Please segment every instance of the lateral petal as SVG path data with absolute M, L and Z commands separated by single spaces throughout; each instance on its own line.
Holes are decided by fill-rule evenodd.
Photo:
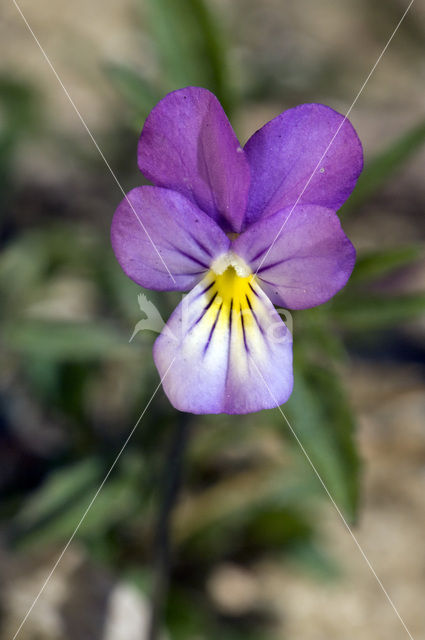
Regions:
M 137 283 L 146 288 L 158 290 L 178 290 L 182 291 L 190 289 L 202 278 L 213 260 L 228 249 L 230 242 L 226 235 L 211 218 L 185 197 L 179 193 L 157 187 L 143 186 L 132 190 L 120 204 L 115 212 L 111 229 L 111 238 L 112 246 L 118 261 L 126 274 Z
M 290 309 L 303 309 L 313 307 L 325 302 L 335 295 L 347 282 L 354 267 L 356 252 L 351 242 L 344 233 L 337 215 L 333 211 L 323 207 L 308 205 L 299 205 L 293 209 L 289 207 L 255 223 L 233 242 L 233 251 L 246 261 L 262 287 L 274 304 L 278 304 Z

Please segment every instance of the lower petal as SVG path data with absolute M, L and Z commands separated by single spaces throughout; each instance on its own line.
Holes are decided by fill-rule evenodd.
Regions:
M 292 336 L 269 300 L 252 277 L 238 277 L 230 266 L 220 277 L 211 271 L 183 300 L 173 314 L 154 346 L 154 359 L 161 377 L 169 370 L 163 382 L 164 389 L 171 403 L 179 410 L 199 414 L 219 413 L 242 414 L 273 408 L 285 402 L 291 394 L 293 381 L 292 370 Z

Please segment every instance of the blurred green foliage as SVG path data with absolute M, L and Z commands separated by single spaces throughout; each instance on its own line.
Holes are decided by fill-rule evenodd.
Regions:
M 168 92 L 187 86 L 202 86 L 211 90 L 220 100 L 227 113 L 231 113 L 234 100 L 234 91 L 228 72 L 226 39 L 218 25 L 218 21 L 204 0 L 186 0 L 182 3 L 174 0 L 147 0 L 144 7 L 144 17 L 148 23 L 154 49 L 157 57 L 158 71 L 155 78 L 147 78 L 127 64 L 114 62 L 106 65 L 107 73 L 125 100 L 132 113 L 132 121 L 139 132 L 145 117 L 157 102 Z
M 105 236 L 94 224 L 69 221 L 38 226 L 7 237 L 0 258 L 1 325 L 0 360 L 4 374 L 1 387 L 3 436 L 10 438 L 17 424 L 33 412 L 41 424 L 56 425 L 57 443 L 43 448 L 43 428 L 40 435 L 42 455 L 36 446 L 23 453 L 26 446 L 17 436 L 14 444 L 18 461 L 29 458 L 39 471 L 25 480 L 5 480 L 0 515 L 5 538 L 12 547 L 30 549 L 66 541 L 91 501 L 127 435 L 158 382 L 150 354 L 152 336 L 145 334 L 128 343 L 132 328 L 139 319 L 137 287 L 120 272 Z M 175 639 L 192 637 L 255 640 L 274 636 L 268 612 L 262 617 L 222 615 L 209 595 L 206 578 L 223 562 L 250 564 L 262 559 L 297 562 L 299 567 L 329 579 L 339 574 L 335 564 L 322 547 L 317 526 L 325 493 L 278 410 L 250 416 L 197 417 L 186 464 L 184 494 L 173 515 L 174 564 L 165 622 Z M 422 254 L 419 246 L 399 246 L 359 254 L 351 282 L 335 299 L 323 307 L 295 314 L 295 391 L 283 411 L 338 506 L 351 523 L 357 518 L 361 467 L 355 439 L 355 420 L 340 374 L 349 357 L 346 345 L 360 332 L 372 332 L 416 317 L 425 312 L 425 294 L 391 295 L 374 293 L 373 285 L 414 263 Z M 164 450 L 174 428 L 175 413 L 163 398 L 157 396 L 77 534 L 95 559 L 144 589 L 149 589 L 152 540 L 161 492 L 159 486 Z M 141 125 L 150 108 L 166 91 L 194 83 L 214 90 L 227 110 L 243 107 L 229 81 L 226 39 L 208 5 L 201 0 L 149 0 L 145 7 L 158 64 L 157 79 L 147 79 L 126 64 L 107 64 L 107 71 L 128 109 L 130 126 Z M 27 84 L 1 78 L 0 99 L 3 116 L 0 140 L 0 180 L 13 191 L 13 162 L 21 140 L 35 134 L 41 121 L 35 92 Z M 352 216 L 392 178 L 425 142 L 425 126 L 421 122 L 374 158 L 367 158 L 365 171 L 343 212 Z M 147 294 L 166 316 L 175 302 L 175 296 Z M 28 408 L 21 414 L 16 408 L 17 398 Z M 112 213 L 111 201 L 105 201 L 106 209 Z
M 352 195 L 344 205 L 341 210 L 341 214 L 354 210 L 363 204 L 383 185 L 389 180 L 397 170 L 401 169 L 404 165 L 423 145 L 425 141 L 425 122 L 422 121 L 393 142 L 381 153 L 366 164 Z
M 33 136 L 39 127 L 42 120 L 38 92 L 32 87 L 8 74 L 1 73 L 0 78 L 0 209 L 3 210 L 13 182 L 13 175 L 15 157 L 19 146 Z M 3 222 L 0 217 L 0 224 Z

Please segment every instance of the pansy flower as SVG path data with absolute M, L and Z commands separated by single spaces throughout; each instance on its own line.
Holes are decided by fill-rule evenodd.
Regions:
M 293 386 L 292 357 L 292 337 L 273 305 L 279 305 L 287 309 L 306 309 L 326 302 L 347 283 L 355 262 L 355 249 L 344 233 L 335 212 L 349 196 L 362 169 L 362 147 L 350 122 L 331 108 L 320 104 L 305 104 L 282 113 L 257 131 L 242 148 L 217 98 L 206 89 L 191 87 L 170 93 L 158 103 L 146 119 L 138 147 L 138 167 L 154 186 L 135 187 L 115 210 L 111 233 L 113 250 L 124 272 L 140 286 L 160 291 L 188 291 L 154 344 L 154 359 L 170 402 L 179 410 L 198 414 L 217 413 L 243 414 L 277 406 L 288 400 Z

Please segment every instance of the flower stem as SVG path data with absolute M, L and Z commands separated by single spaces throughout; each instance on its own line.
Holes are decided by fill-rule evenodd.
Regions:
M 151 602 L 151 615 L 148 628 L 147 640 L 158 640 L 160 631 L 164 608 L 167 600 L 169 586 L 171 561 L 170 536 L 170 530 L 171 514 L 177 498 L 181 482 L 184 456 L 189 435 L 189 427 L 191 419 L 190 414 L 182 413 L 179 417 L 166 458 L 162 482 L 162 498 L 155 532 L 154 549 L 154 578 Z

